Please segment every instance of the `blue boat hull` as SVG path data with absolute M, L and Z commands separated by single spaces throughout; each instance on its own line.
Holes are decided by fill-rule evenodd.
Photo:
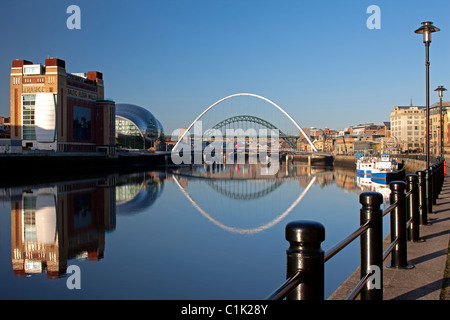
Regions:
M 387 184 L 393 181 L 398 180 L 402 177 L 401 176 L 400 173 L 396 172 L 385 172 L 381 173 L 372 173 L 371 176 L 371 181 L 382 184 Z
M 359 170 L 358 168 L 357 173 L 357 174 L 361 176 L 362 175 L 371 175 L 372 171 L 371 173 L 371 170 Z

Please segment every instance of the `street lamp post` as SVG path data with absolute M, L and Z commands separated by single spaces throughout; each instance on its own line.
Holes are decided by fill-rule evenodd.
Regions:
M 441 142 L 440 140 L 441 146 L 441 159 L 444 158 L 444 128 L 443 111 L 443 107 L 442 103 L 443 97 L 443 92 L 448 90 L 442 86 L 439 86 L 434 90 L 438 92 L 440 100 L 440 116 L 441 122 L 440 120 L 441 129 L 441 133 L 440 131 L 441 137 Z
M 414 32 L 418 34 L 423 34 L 423 41 L 425 45 L 426 51 L 426 60 L 425 64 L 426 68 L 426 164 L 428 169 L 430 165 L 430 154 L 429 133 L 430 135 L 429 126 L 430 111 L 429 100 L 429 64 L 430 66 L 429 57 L 429 48 L 431 41 L 431 33 L 436 32 L 441 30 L 434 26 L 431 21 L 421 22 L 422 26 Z

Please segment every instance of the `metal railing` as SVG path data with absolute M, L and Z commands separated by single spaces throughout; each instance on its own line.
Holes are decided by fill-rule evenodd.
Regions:
M 287 251 L 287 279 L 282 285 L 265 299 L 270 300 L 280 300 L 285 298 L 289 300 L 324 300 L 324 267 L 325 263 L 360 236 L 360 281 L 348 296 L 346 300 L 353 300 L 359 295 L 362 300 L 383 300 L 383 262 L 391 255 L 391 263 L 386 267 L 401 269 L 407 269 L 412 267 L 407 260 L 407 241 L 420 241 L 420 230 L 419 226 L 428 224 L 428 214 L 432 213 L 432 205 L 434 205 L 443 185 L 445 164 L 443 160 L 433 164 L 429 169 L 406 175 L 405 181 L 395 181 L 390 183 L 390 206 L 383 211 L 379 208 L 383 202 L 383 196 L 377 192 L 363 192 L 360 196 L 360 227 L 330 249 L 325 254 L 320 245 L 325 239 L 325 228 L 321 223 L 313 221 L 294 221 L 287 224 L 286 229 L 286 239 L 290 245 Z M 383 217 L 390 213 L 390 233 L 391 241 L 383 253 L 383 234 L 382 229 Z

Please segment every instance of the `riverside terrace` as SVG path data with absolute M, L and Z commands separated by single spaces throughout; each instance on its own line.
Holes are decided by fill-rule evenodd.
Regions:
M 286 238 L 290 244 L 287 254 L 287 280 L 266 299 L 271 300 L 279 300 L 285 297 L 290 300 L 324 300 L 324 264 L 357 237 L 361 237 L 361 265 L 327 300 L 353 300 L 358 297 L 362 300 L 450 300 L 450 254 L 449 250 L 450 220 L 450 178 L 444 176 L 447 168 L 445 162 L 441 161 L 432 165 L 430 169 L 406 176 L 406 184 L 401 181 L 391 182 L 390 206 L 382 212 L 380 206 L 382 199 L 381 194 L 374 192 L 365 192 L 360 195 L 361 209 L 361 227 L 325 253 L 320 244 L 325 238 L 325 228 L 320 222 L 310 221 L 293 221 L 286 225 Z M 382 218 L 389 212 L 391 216 L 391 233 L 383 241 L 382 236 Z M 391 264 L 384 262 L 391 255 Z

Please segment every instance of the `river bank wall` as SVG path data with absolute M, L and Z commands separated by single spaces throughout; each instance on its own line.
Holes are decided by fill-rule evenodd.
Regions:
M 309 160 L 312 165 L 325 165 L 327 164 L 331 166 L 341 168 L 352 169 L 356 170 L 356 160 L 355 156 L 339 155 L 326 156 L 302 155 L 295 155 L 293 159 L 296 161 L 303 163 L 308 163 Z M 415 174 L 417 171 L 426 169 L 425 161 L 416 159 L 412 159 L 404 157 L 397 157 L 398 161 L 405 164 L 405 174 Z M 327 158 L 327 160 L 323 159 Z
M 102 175 L 115 172 L 122 173 L 129 173 L 139 171 L 150 170 L 172 165 L 170 153 L 151 153 L 127 152 L 119 153 L 114 157 L 110 157 L 106 155 L 90 153 L 67 153 L 45 152 L 31 152 L 22 154 L 8 154 L 0 156 L 0 166 L 2 170 L 0 182 L 0 186 L 4 186 L 19 185 L 25 183 L 66 180 L 67 179 L 81 179 L 87 177 Z
M 0 166 L 3 170 L 0 185 L 22 184 L 25 180 L 27 182 L 72 178 L 81 178 L 95 174 L 105 174 L 113 172 L 123 173 L 157 169 L 173 165 L 170 152 L 120 152 L 114 157 L 109 157 L 105 155 L 89 153 L 66 153 L 44 152 L 31 152 L 22 154 L 10 154 L 0 155 Z M 356 158 L 353 156 L 337 155 L 300 155 L 290 156 L 289 161 L 304 163 L 314 166 L 324 166 L 341 168 L 351 170 L 356 170 Z M 425 169 L 425 161 L 415 159 L 403 158 L 398 159 L 404 162 L 406 169 L 405 173 L 410 174 Z

